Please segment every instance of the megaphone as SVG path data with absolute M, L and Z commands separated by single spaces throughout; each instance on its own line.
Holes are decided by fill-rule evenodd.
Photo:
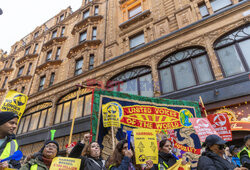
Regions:
M 10 160 L 14 160 L 18 161 L 21 160 L 22 156 L 23 158 L 23 153 L 19 150 L 17 150 L 14 154 L 4 159 L 0 160 L 0 163 L 6 161 Z

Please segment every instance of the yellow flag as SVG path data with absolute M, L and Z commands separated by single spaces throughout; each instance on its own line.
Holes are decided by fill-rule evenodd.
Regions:
M 190 165 L 188 162 L 186 165 L 182 165 L 182 163 L 181 165 L 182 159 L 181 159 L 177 160 L 177 161 L 174 165 L 167 169 L 170 170 L 190 170 L 191 168 L 190 169 Z
M 64 157 L 55 157 L 52 161 L 50 168 L 50 170 L 79 170 L 80 168 L 81 163 L 81 159 L 72 158 Z
M 27 102 L 28 98 L 27 96 L 21 93 L 14 91 L 10 90 L 7 94 L 1 106 L 0 110 L 4 112 L 12 112 L 18 115 L 18 123 L 21 118 L 23 114 L 26 107 Z

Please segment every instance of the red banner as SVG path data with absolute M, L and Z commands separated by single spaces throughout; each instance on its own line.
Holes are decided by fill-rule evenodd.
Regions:
M 210 122 L 214 129 L 216 130 L 223 140 L 228 141 L 232 141 L 232 134 L 230 124 L 228 117 L 226 113 L 222 113 L 218 114 L 212 114 L 207 116 L 207 118 Z
M 210 123 L 207 118 L 192 118 L 188 119 L 190 120 L 197 134 L 198 135 L 201 142 L 205 142 L 206 137 L 210 135 L 215 134 L 219 136 L 219 135 L 214 129 Z
M 181 144 L 177 143 L 174 139 L 172 140 L 174 144 L 174 148 L 176 148 L 186 152 L 190 152 L 195 154 L 199 154 L 198 155 L 201 153 L 201 149 L 197 149 L 192 147 L 185 146 Z

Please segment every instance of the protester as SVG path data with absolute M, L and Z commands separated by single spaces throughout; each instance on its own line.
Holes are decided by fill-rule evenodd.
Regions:
M 106 170 L 105 165 L 105 159 L 104 161 L 101 157 L 101 150 L 99 144 L 96 142 L 92 142 L 88 144 L 87 144 L 89 140 L 90 136 L 89 132 L 88 134 L 85 134 L 83 139 L 82 141 L 77 143 L 76 145 L 72 150 L 69 156 L 70 157 L 76 158 L 80 158 L 81 159 L 81 163 L 80 170 Z M 81 156 L 82 152 L 83 148 L 84 150 L 84 156 Z M 86 147 L 84 146 L 87 145 Z
M 244 140 L 245 146 L 238 154 L 239 159 L 240 157 L 240 161 L 242 165 L 242 166 L 247 168 L 250 169 L 250 135 L 246 135 L 248 136 L 245 136 Z
M 228 160 L 231 164 L 232 161 L 232 156 L 229 150 L 229 148 L 227 145 L 224 150 L 224 154 L 223 155 L 224 159 Z
M 128 141 L 126 140 L 121 140 L 116 146 L 114 151 L 113 153 L 107 162 L 106 167 L 110 170 L 140 170 L 141 168 L 141 166 L 140 165 L 136 165 L 134 154 L 134 150 L 131 144 L 130 148 L 132 149 L 128 149 Z M 151 161 L 147 161 L 147 164 L 145 168 L 143 169 L 151 169 L 153 166 L 153 162 Z
M 206 147 L 206 151 L 201 154 L 203 155 L 199 158 L 198 163 L 198 165 L 197 170 L 248 170 L 245 168 L 238 168 L 232 164 L 228 161 L 223 158 L 223 157 L 225 146 L 226 141 L 222 140 L 219 136 L 215 135 L 208 135 L 206 139 L 204 144 Z
M 20 170 L 49 170 L 50 167 L 53 159 L 54 158 L 56 157 L 59 151 L 59 145 L 56 141 L 52 140 L 46 141 L 44 145 L 39 152 L 32 156 L 36 158 L 33 158 L 29 161 L 23 166 L 22 166 Z
M 235 166 L 240 167 L 241 167 L 240 159 L 237 157 L 238 151 L 238 147 L 237 149 L 235 145 L 231 145 L 229 148 L 229 151 L 232 156 L 231 159 L 231 161 Z
M 14 154 L 14 152 L 18 150 L 18 144 L 15 138 L 14 132 L 17 126 L 18 117 L 15 113 L 9 112 L 0 112 L 0 160 L 4 159 Z M 15 168 L 17 169 L 21 167 L 21 165 L 19 161 L 11 160 L 1 163 L 0 164 L 0 169 L 3 168 Z
M 169 168 L 175 164 L 177 160 L 177 158 L 172 152 L 172 143 L 171 141 L 167 139 L 164 139 L 160 141 L 159 146 L 158 163 L 157 165 L 154 165 L 154 169 L 157 170 L 164 170 Z M 183 166 L 184 165 L 187 163 L 184 159 L 184 161 L 182 161 Z

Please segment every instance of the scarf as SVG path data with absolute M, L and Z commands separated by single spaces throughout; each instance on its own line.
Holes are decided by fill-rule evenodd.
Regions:
M 42 156 L 43 163 L 47 166 L 48 170 L 49 169 L 53 159 L 49 159 Z

